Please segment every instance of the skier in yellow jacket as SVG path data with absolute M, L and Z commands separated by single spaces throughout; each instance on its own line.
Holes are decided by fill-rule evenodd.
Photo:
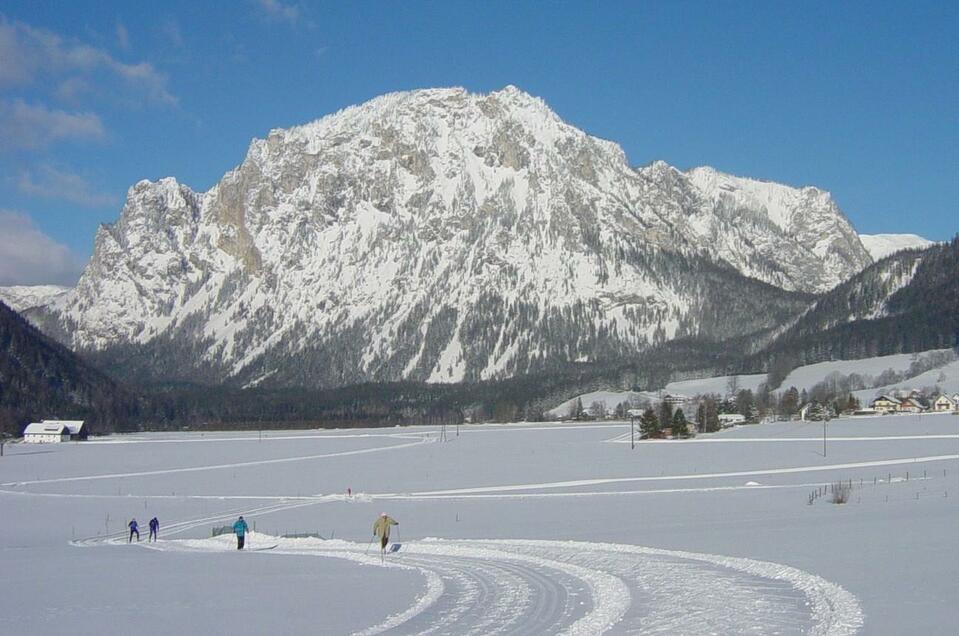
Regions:
M 386 548 L 389 542 L 390 530 L 391 526 L 398 525 L 398 522 L 390 517 L 385 512 L 373 523 L 373 536 L 379 535 L 381 546 L 381 553 L 385 554 Z

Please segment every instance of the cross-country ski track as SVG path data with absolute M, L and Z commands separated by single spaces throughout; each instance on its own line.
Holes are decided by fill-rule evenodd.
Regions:
M 756 560 L 607 543 L 532 540 L 486 540 L 454 541 L 430 539 L 404 543 L 401 552 L 380 557 L 377 548 L 340 540 L 291 539 L 253 534 L 248 544 L 254 552 L 257 545 L 278 545 L 253 558 L 316 557 L 344 559 L 368 566 L 414 570 L 422 576 L 423 590 L 407 610 L 388 617 L 357 634 L 548 634 L 592 635 L 610 632 L 631 634 L 737 633 L 841 635 L 854 634 L 862 626 L 863 613 L 854 595 L 816 575 L 788 566 Z M 179 552 L 235 552 L 233 537 L 228 535 L 209 539 L 162 540 L 138 545 L 152 550 Z M 126 544 L 125 537 L 78 541 L 78 545 Z M 202 519 L 174 525 L 172 535 L 213 519 Z M 266 514 L 270 508 L 251 509 L 250 513 Z

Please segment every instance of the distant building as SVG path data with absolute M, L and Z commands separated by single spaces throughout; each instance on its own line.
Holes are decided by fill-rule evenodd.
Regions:
M 24 432 L 24 441 L 30 443 L 57 443 L 65 441 L 75 441 L 88 439 L 84 420 L 42 420 L 41 422 L 28 424 Z
M 662 401 L 663 401 L 672 406 L 679 406 L 684 404 L 692 399 L 687 396 L 682 395 L 678 394 L 671 394 L 667 393 L 662 396 Z
M 733 413 L 718 414 L 718 420 L 721 428 L 727 428 L 735 425 L 744 423 L 746 419 L 744 415 Z
M 24 442 L 29 443 L 58 443 L 70 440 L 70 436 L 69 429 L 61 423 L 57 422 L 40 422 L 38 423 L 30 423 L 24 431 Z
M 932 409 L 937 412 L 941 412 L 954 411 L 959 409 L 959 404 L 952 398 L 947 395 L 940 395 L 933 403 Z
M 881 395 L 872 402 L 871 407 L 875 410 L 884 414 L 896 412 L 900 410 L 901 401 L 897 398 L 889 395 Z
M 921 413 L 926 410 L 925 406 L 915 397 L 909 397 L 899 402 L 898 412 L 907 413 Z

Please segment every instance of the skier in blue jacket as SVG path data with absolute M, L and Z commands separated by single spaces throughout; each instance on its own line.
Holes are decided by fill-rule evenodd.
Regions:
M 245 541 L 245 535 L 248 530 L 248 524 L 241 515 L 233 525 L 233 530 L 237 538 L 237 549 L 241 551 L 244 547 Z
M 158 533 L 159 526 L 159 522 L 157 517 L 153 517 L 149 522 L 149 529 L 150 531 L 148 540 L 151 541 L 156 542 Z
M 128 543 L 132 542 L 135 533 L 138 543 L 140 540 L 140 536 L 138 528 L 138 524 L 135 518 L 134 518 L 129 522 L 128 526 L 130 530 L 130 534 L 128 539 Z

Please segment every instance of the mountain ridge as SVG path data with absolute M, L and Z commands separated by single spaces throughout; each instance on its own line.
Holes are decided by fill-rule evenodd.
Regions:
M 484 95 L 448 88 L 392 93 L 297 127 L 276 130 L 252 142 L 243 161 L 207 192 L 198 193 L 170 178 L 133 185 L 118 221 L 98 230 L 94 254 L 75 289 L 27 315 L 46 331 L 79 350 L 111 359 L 110 368 L 122 369 L 122 358 L 162 361 L 163 372 L 248 386 L 261 384 L 331 386 L 360 381 L 418 380 L 448 382 L 503 378 L 570 362 L 620 357 L 675 338 L 726 338 L 766 332 L 804 310 L 812 293 L 826 290 L 870 264 L 871 258 L 827 192 L 768 185 L 793 196 L 770 215 L 770 206 L 745 179 L 722 176 L 750 196 L 710 190 L 688 174 L 660 162 L 638 169 L 630 167 L 620 146 L 567 125 L 541 100 L 509 87 Z

